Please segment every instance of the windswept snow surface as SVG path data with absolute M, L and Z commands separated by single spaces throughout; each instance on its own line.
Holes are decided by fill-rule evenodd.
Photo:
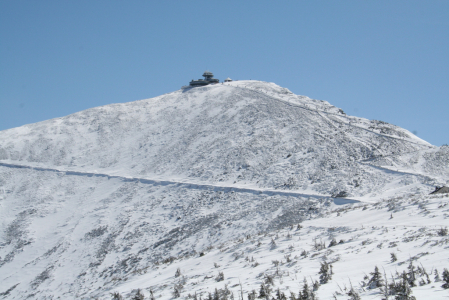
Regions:
M 375 197 L 385 192 L 392 183 L 413 192 L 428 191 L 434 185 L 446 184 L 448 172 L 447 151 L 443 154 L 446 159 L 441 166 L 429 166 L 426 154 L 436 152 L 438 148 L 430 145 L 404 129 L 379 121 L 373 121 L 344 115 L 341 110 L 326 102 L 295 95 L 285 89 L 274 84 L 255 81 L 240 81 L 226 84 L 184 89 L 151 99 L 122 104 L 116 104 L 90 109 L 65 117 L 2 131 L 0 137 L 0 160 L 4 162 L 69 170 L 153 179 L 210 183 L 221 183 L 225 185 L 246 185 L 258 187 L 307 191 L 314 194 L 329 195 L 344 191 L 355 197 Z M 418 164 L 417 172 L 409 172 L 416 164 Z M 389 168 L 373 168 L 372 165 Z
M 363 273 L 373 272 L 375 264 L 386 269 L 388 275 L 406 268 L 405 262 L 421 263 L 427 270 L 448 268 L 448 236 L 438 235 L 438 230 L 448 225 L 448 198 L 444 196 L 427 196 L 435 187 L 449 184 L 449 146 L 435 147 L 396 125 L 349 116 L 327 102 L 296 95 L 272 83 L 256 81 L 239 81 L 230 83 L 183 89 L 151 99 L 94 108 L 67 116 L 0 132 L 0 299 L 110 299 L 110 292 L 117 291 L 130 296 L 133 289 L 142 288 L 146 296 L 152 289 L 157 299 L 170 299 L 175 285 L 182 285 L 181 298 L 195 292 L 202 293 L 227 285 L 237 297 L 239 279 L 245 293 L 258 288 L 266 276 L 274 275 L 274 289 L 299 292 L 304 276 L 316 279 L 320 261 L 333 262 L 335 274 L 332 283 L 323 285 L 318 292 L 320 299 L 330 299 L 333 293 L 342 299 L 348 298 L 338 287 L 348 286 L 348 276 L 367 299 L 380 299 L 379 290 L 362 290 Z M 437 282 L 413 288 L 415 295 L 432 293 L 434 300 L 448 295 Z M 327 243 L 335 236 L 344 240 L 343 244 L 319 250 L 311 248 L 312 240 L 321 239 Z M 215 282 L 214 277 L 219 270 L 225 273 L 225 281 Z M 389 252 L 397 252 L 399 260 L 389 264 Z M 303 228 L 296 231 L 289 227 L 302 223 Z M 184 273 L 181 277 L 174 277 L 177 267 Z M 280 262 L 275 269 L 271 259 Z M 305 249 L 310 255 L 300 256 Z M 339 194 L 346 198 L 330 198 Z

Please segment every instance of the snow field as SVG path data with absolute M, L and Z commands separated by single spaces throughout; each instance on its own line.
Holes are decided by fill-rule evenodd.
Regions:
M 310 282 L 319 279 L 320 262 L 325 261 L 332 264 L 334 274 L 331 281 L 322 285 L 317 292 L 319 299 L 331 299 L 335 295 L 337 299 L 346 299 L 351 283 L 363 299 L 381 299 L 380 289 L 368 289 L 365 276 L 371 277 L 371 273 L 377 265 L 381 272 L 386 274 L 388 281 L 398 280 L 397 273 L 406 270 L 411 260 L 416 267 L 423 266 L 429 274 L 433 283 L 412 288 L 414 296 L 418 299 L 447 299 L 448 291 L 441 288 L 442 282 L 434 282 L 434 270 L 438 269 L 440 275 L 449 265 L 449 258 L 447 252 L 449 236 L 438 236 L 438 230 L 449 225 L 449 197 L 426 197 L 396 201 L 393 209 L 390 201 L 384 201 L 374 204 L 356 204 L 330 208 L 323 216 L 303 221 L 300 230 L 293 226 L 273 232 L 253 235 L 219 245 L 199 256 L 158 264 L 145 270 L 145 274 L 127 279 L 127 283 L 120 283 L 115 290 L 130 295 L 132 290 L 140 288 L 148 295 L 150 288 L 158 299 L 172 299 L 173 286 L 181 280 L 185 283 L 181 297 L 196 293 L 204 298 L 216 288 L 223 289 L 226 284 L 237 299 L 240 292 L 240 281 L 245 295 L 254 289 L 258 292 L 267 275 L 274 275 L 273 290 L 279 288 L 289 297 L 291 291 L 297 293 L 301 290 L 304 277 Z M 324 242 L 326 248 L 319 250 L 314 248 L 315 241 Z M 219 272 L 223 272 L 225 279 L 219 282 L 215 279 Z M 343 243 L 327 247 L 333 238 Z M 182 279 L 174 277 L 177 268 L 181 269 Z M 391 262 L 391 252 L 397 256 L 397 262 Z M 307 256 L 300 255 L 303 251 L 307 251 Z M 276 245 L 272 246 L 272 239 Z
M 334 273 L 332 280 L 317 290 L 319 299 L 346 299 L 351 283 L 364 299 L 382 299 L 379 289 L 367 290 L 365 277 L 377 266 L 392 280 L 411 263 L 430 271 L 448 268 L 448 236 L 439 234 L 439 229 L 448 227 L 448 196 L 428 196 L 434 187 L 449 183 L 449 146 L 434 147 L 406 130 L 384 122 L 348 116 L 341 110 L 326 102 L 292 94 L 289 90 L 271 83 L 256 81 L 239 81 L 225 84 L 179 90 L 155 98 L 94 108 L 67 116 L 0 132 L 0 299 L 110 299 L 114 290 L 130 298 L 136 289 L 141 288 L 147 297 L 152 289 L 157 299 L 172 299 L 175 285 L 183 299 L 196 292 L 204 297 L 210 292 L 227 287 L 236 300 L 241 286 L 245 295 L 269 279 L 271 289 L 299 293 L 305 277 L 309 283 L 318 280 L 318 270 L 324 261 L 332 264 Z M 413 287 L 413 294 L 419 299 L 442 299 L 448 295 L 439 282 L 434 282 L 432 273 L 432 283 Z M 391 263 L 391 253 L 396 253 L 398 260 Z M 224 280 L 216 281 L 220 272 L 224 273 Z M 328 247 L 334 237 L 337 245 Z

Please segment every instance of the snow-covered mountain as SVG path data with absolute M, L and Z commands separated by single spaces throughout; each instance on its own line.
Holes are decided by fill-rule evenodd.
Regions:
M 314 277 L 316 272 L 309 264 L 319 268 L 320 261 L 334 261 L 335 276 L 357 276 L 358 272 L 371 272 L 375 265 L 396 268 L 410 257 L 416 257 L 419 246 L 429 253 L 418 262 L 428 261 L 427 269 L 448 267 L 447 237 L 437 230 L 448 226 L 447 197 L 427 196 L 436 186 L 449 185 L 449 146 L 435 147 L 397 126 L 347 115 L 327 102 L 296 95 L 272 83 L 256 81 L 237 81 L 230 83 L 183 89 L 151 99 L 94 108 L 67 116 L 0 132 L 0 295 L 7 299 L 109 299 L 112 291 L 127 293 L 136 288 L 154 291 L 156 298 L 171 299 L 174 286 L 181 284 L 180 296 L 209 291 L 215 286 L 223 288 L 223 283 L 208 279 L 216 270 L 233 275 L 225 282 L 237 295 L 236 278 L 240 278 L 245 295 L 277 271 L 275 288 L 298 291 L 305 275 Z M 404 250 L 414 244 L 397 263 L 386 266 L 385 252 Z M 330 249 L 327 244 L 337 233 L 347 241 Z M 311 247 L 311 239 L 322 238 L 327 248 Z M 332 297 L 333 285 L 319 290 L 323 297 Z M 367 269 L 347 266 L 364 259 Z M 412 236 L 413 244 L 396 239 Z M 274 270 L 268 258 L 280 261 Z M 337 268 L 344 263 L 346 270 L 337 275 Z M 438 285 L 434 290 L 439 296 L 445 293 Z M 295 232 L 292 227 L 300 223 L 304 228 Z M 173 277 L 178 267 L 185 275 Z M 211 268 L 212 261 L 224 267 Z M 426 294 L 431 286 L 426 285 L 422 289 Z M 376 242 L 377 249 L 367 246 Z M 258 265 L 252 266 L 257 255 Z

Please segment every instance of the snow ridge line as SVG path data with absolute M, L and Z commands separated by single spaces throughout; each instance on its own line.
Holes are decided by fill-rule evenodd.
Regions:
M 305 197 L 321 199 L 332 199 L 336 205 L 341 205 L 361 202 L 361 201 L 352 199 L 342 198 L 332 198 L 331 196 L 308 194 L 291 191 L 284 191 L 264 189 L 247 188 L 215 185 L 202 183 L 184 182 L 169 180 L 158 180 L 145 178 L 127 177 L 102 173 L 83 172 L 77 171 L 63 170 L 48 168 L 27 166 L 27 165 L 12 164 L 0 162 L 0 167 L 3 167 L 19 169 L 26 169 L 47 172 L 64 173 L 65 175 L 72 176 L 103 177 L 108 179 L 118 179 L 124 182 L 136 182 L 144 184 L 159 185 L 164 186 L 173 185 L 192 189 L 203 190 L 221 191 L 227 193 L 233 192 L 257 194 L 264 194 L 270 196 L 276 196 Z
M 275 97 L 253 89 L 245 87 L 237 86 L 225 85 L 223 86 L 231 87 L 239 89 L 246 90 L 256 93 L 275 100 L 280 101 L 290 106 L 292 106 L 315 112 L 319 114 L 324 120 L 324 116 L 319 113 L 323 113 L 329 115 L 335 115 L 341 117 L 341 115 L 317 109 L 314 109 L 307 106 L 296 104 L 280 98 Z M 352 124 L 348 120 L 348 123 L 343 124 L 372 133 L 376 135 L 385 137 L 410 143 L 417 145 L 423 146 L 427 146 L 429 149 L 434 147 L 432 146 L 419 143 L 403 138 L 393 136 L 385 134 L 375 132 L 366 128 L 360 127 Z

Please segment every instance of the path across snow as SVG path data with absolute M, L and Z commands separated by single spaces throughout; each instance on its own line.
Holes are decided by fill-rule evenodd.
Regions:
M 37 171 L 41 171 L 63 173 L 69 176 L 105 177 L 109 179 L 118 179 L 125 182 L 139 182 L 143 184 L 160 185 L 174 185 L 182 187 L 201 190 L 201 189 L 205 189 L 214 191 L 231 192 L 231 191 L 243 193 L 264 194 L 271 196 L 276 195 L 282 196 L 305 197 L 320 199 L 325 199 L 332 198 L 331 196 L 303 193 L 296 191 L 276 190 L 251 187 L 231 186 L 184 181 L 185 180 L 180 181 L 160 179 L 140 178 L 106 174 L 105 173 L 87 172 L 50 168 L 46 168 L 27 165 L 6 163 L 0 162 L 0 166 L 11 168 L 20 168 L 29 169 Z M 341 197 L 337 198 L 333 198 L 334 204 L 341 205 L 361 202 L 358 200 Z

